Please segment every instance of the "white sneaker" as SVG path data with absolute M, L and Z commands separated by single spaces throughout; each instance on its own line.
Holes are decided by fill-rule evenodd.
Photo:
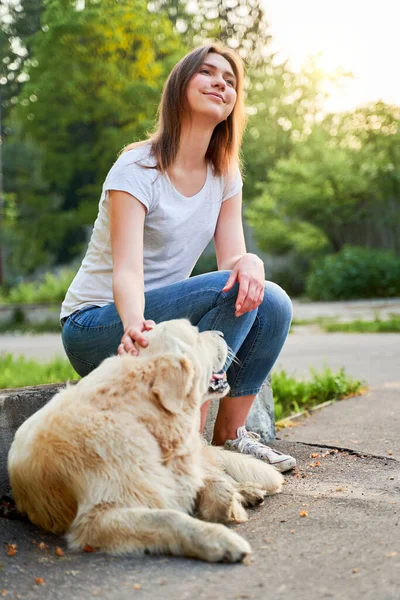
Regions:
M 248 432 L 244 426 L 237 429 L 237 438 L 233 440 L 227 440 L 224 445 L 224 449 L 233 451 L 245 454 L 249 454 L 270 464 L 276 468 L 279 472 L 285 472 L 296 467 L 296 460 L 292 456 L 284 454 L 265 445 L 260 442 L 260 436 L 253 432 Z

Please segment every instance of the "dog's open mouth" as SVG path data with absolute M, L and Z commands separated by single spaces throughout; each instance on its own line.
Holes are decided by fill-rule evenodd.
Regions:
M 208 394 L 213 395 L 220 395 L 224 393 L 227 389 L 229 385 L 227 381 L 225 373 L 221 374 L 218 373 L 214 373 L 210 381 L 208 390 Z

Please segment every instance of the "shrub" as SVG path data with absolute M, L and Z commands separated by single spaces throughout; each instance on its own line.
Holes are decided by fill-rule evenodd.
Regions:
M 400 295 L 400 258 L 390 251 L 381 250 L 352 246 L 344 246 L 338 253 L 324 257 L 316 261 L 306 280 L 306 293 L 313 300 L 342 300 L 385 297 L 391 297 Z
M 215 254 L 205 255 L 201 255 L 194 268 L 190 276 L 195 276 L 206 273 L 216 271 L 218 270 L 216 258 Z
M 18 284 L 7 293 L 0 294 L 0 303 L 7 303 L 11 304 L 28 303 L 36 304 L 47 303 L 58 303 L 62 302 L 69 286 L 76 273 L 76 270 L 64 268 L 56 275 L 47 272 L 42 278 L 32 282 Z

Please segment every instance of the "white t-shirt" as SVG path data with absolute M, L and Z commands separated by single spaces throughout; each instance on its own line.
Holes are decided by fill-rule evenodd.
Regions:
M 145 165 L 155 165 L 155 160 L 149 156 L 149 143 L 121 154 L 110 170 L 103 185 L 98 214 L 85 257 L 77 274 L 69 288 L 62 306 L 60 319 L 88 305 L 104 306 L 113 302 L 112 279 L 113 266 L 110 239 L 108 190 L 118 190 L 130 193 L 146 207 L 144 226 L 144 290 L 148 291 L 188 278 L 199 257 L 213 237 L 222 202 L 239 192 L 242 186 L 242 181 L 238 167 L 229 178 L 216 176 L 210 163 L 207 168 L 207 177 L 203 188 L 193 197 L 185 197 L 176 190 L 167 176 L 154 169 L 143 168 L 138 163 Z

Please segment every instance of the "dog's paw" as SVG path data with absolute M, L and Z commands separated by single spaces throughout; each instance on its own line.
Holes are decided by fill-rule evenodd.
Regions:
M 210 562 L 224 562 L 231 563 L 243 561 L 251 552 L 251 548 L 248 542 L 243 538 L 234 532 L 222 525 L 216 524 L 206 524 L 206 530 L 200 540 L 197 540 L 197 557 Z
M 248 516 L 244 508 L 244 504 L 242 500 L 242 495 L 236 492 L 233 497 L 226 514 L 226 517 L 223 521 L 221 518 L 221 522 L 226 523 L 242 523 L 248 521 Z
M 239 485 L 238 490 L 242 499 L 243 506 L 248 507 L 253 507 L 262 504 L 268 494 L 266 490 L 261 488 L 256 484 L 249 482 L 247 482 Z

